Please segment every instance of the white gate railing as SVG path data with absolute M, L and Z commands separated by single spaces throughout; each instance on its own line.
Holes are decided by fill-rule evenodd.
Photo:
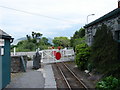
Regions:
M 38 52 L 41 53 L 42 58 L 41 56 L 42 60 L 42 62 L 45 63 L 52 63 L 56 62 L 67 61 L 74 60 L 74 50 L 72 49 L 65 49 L 67 50 L 63 49 L 60 50 L 56 49 L 52 49 L 48 50 L 43 50 Z M 56 60 L 55 55 L 54 51 L 55 52 L 60 52 L 61 53 L 61 57 L 60 60 Z

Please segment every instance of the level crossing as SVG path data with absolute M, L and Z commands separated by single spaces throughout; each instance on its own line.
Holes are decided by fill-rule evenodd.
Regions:
M 51 63 L 60 62 L 69 61 L 73 61 L 75 56 L 74 50 L 72 49 L 59 49 L 61 50 L 55 49 L 51 49 L 47 50 L 43 50 L 38 52 L 41 54 L 41 62 L 46 63 Z M 56 54 L 58 51 L 61 55 L 61 57 L 58 61 L 56 58 Z

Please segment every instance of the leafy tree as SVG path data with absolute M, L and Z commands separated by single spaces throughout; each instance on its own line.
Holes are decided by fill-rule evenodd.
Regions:
M 74 46 L 76 46 L 80 44 L 85 43 L 85 38 L 83 37 L 84 38 L 80 38 L 74 39 L 73 47 Z
M 43 35 L 41 33 L 32 32 L 32 38 L 39 38 Z
M 36 46 L 34 43 L 30 42 L 29 43 L 25 43 L 24 48 L 25 49 L 27 49 L 31 51 L 35 50 L 35 46 Z
M 27 37 L 27 40 L 23 40 L 19 42 L 16 46 L 18 48 L 16 49 L 17 51 L 35 51 L 36 50 L 36 48 L 40 48 L 40 49 L 47 49 L 47 47 L 49 47 L 51 45 L 48 43 L 48 39 L 46 37 L 42 37 L 42 34 L 41 33 L 32 32 L 31 36 L 28 35 L 25 36 Z M 37 42 L 37 39 L 39 39 L 39 42 Z M 12 46 L 12 50 L 14 46 Z M 41 37 L 42 37 L 42 38 Z M 12 51 L 13 51 L 13 50 Z
M 49 45 L 48 40 L 46 37 L 42 37 L 42 40 L 45 45 Z
M 85 37 L 85 30 L 86 29 L 82 28 L 81 29 L 75 32 L 73 36 L 72 38 L 71 36 L 70 42 L 70 46 L 74 48 L 75 51 L 76 44 L 77 45 L 83 43 L 85 40 L 84 35 Z
M 79 38 L 83 38 L 85 35 L 85 29 L 84 28 L 80 28 L 79 30 L 74 33 L 73 38 L 75 39 Z
M 26 36 L 28 41 L 32 40 L 31 39 L 31 36 L 27 35 Z
M 32 38 L 35 38 L 35 34 L 37 33 L 33 32 L 32 33 Z
M 36 33 L 35 36 L 35 38 L 39 38 L 43 35 L 40 33 Z
M 70 46 L 70 40 L 66 37 L 55 37 L 53 40 L 54 46 L 58 47 L 59 46 L 66 47 Z

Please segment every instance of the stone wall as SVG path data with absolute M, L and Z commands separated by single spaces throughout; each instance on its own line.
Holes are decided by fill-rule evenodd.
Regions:
M 111 30 L 113 34 L 114 40 L 115 38 L 115 31 L 116 31 L 120 30 L 120 15 L 117 17 L 111 18 L 107 20 L 105 20 L 96 24 L 89 26 L 91 27 L 86 28 L 86 33 L 85 31 L 86 35 L 85 34 L 86 38 L 86 41 L 89 46 L 91 46 L 91 45 L 93 42 L 93 38 L 95 35 L 97 28 L 101 26 L 103 23 L 109 27 L 111 27 Z
M 26 71 L 26 67 L 27 67 L 27 56 L 26 55 L 23 55 L 21 56 L 21 55 L 11 56 L 11 72 L 17 73 L 16 72 L 23 72 Z M 22 57 L 24 57 L 22 58 Z M 23 60 L 22 60 L 23 59 Z

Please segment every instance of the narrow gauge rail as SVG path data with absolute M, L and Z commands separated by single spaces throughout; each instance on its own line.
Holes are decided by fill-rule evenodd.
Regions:
M 62 62 L 63 63 L 56 63 L 56 64 L 58 68 L 61 73 L 61 74 L 63 77 L 69 89 L 70 90 L 82 88 L 83 89 L 88 90 L 87 86 L 75 75 L 73 71 L 69 69 L 69 67 Z

